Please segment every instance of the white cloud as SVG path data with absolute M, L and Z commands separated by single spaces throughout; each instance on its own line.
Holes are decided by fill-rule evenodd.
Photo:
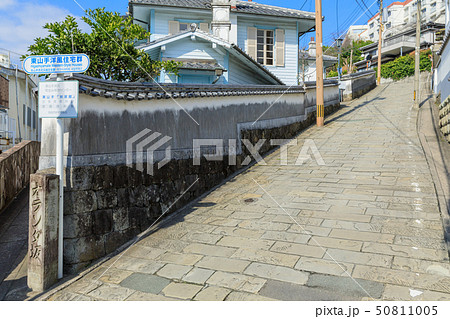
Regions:
M 16 1 L 14 0 L 2 0 L 0 3 L 0 10 L 7 9 L 5 8 L 11 7 L 16 4 Z
M 1 0 L 0 11 L 0 48 L 10 50 L 22 54 L 26 54 L 29 45 L 35 42 L 33 40 L 38 37 L 45 37 L 49 32 L 42 27 L 49 22 L 63 21 L 67 15 L 73 15 L 66 9 L 47 4 L 42 4 L 30 2 L 21 2 L 14 0 Z M 1 10 L 4 5 L 4 1 L 9 5 L 8 10 Z M 86 29 L 83 25 L 82 29 Z

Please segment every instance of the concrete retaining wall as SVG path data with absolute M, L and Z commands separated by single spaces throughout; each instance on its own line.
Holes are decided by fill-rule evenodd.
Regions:
M 113 251 L 142 231 L 146 230 L 163 212 L 173 212 L 218 184 L 225 178 L 242 167 L 242 162 L 249 153 L 242 144 L 242 139 L 249 139 L 254 146 L 262 137 L 267 140 L 259 152 L 263 153 L 272 148 L 269 139 L 292 138 L 301 130 L 315 122 L 315 84 L 307 83 L 307 89 L 300 87 L 293 92 L 282 95 L 286 87 L 280 87 L 278 94 L 266 94 L 256 91 L 240 96 L 211 96 L 202 98 L 129 101 L 80 94 L 79 118 L 65 120 L 65 159 L 67 167 L 65 179 L 64 232 L 64 253 L 65 271 L 69 273 L 77 272 L 94 260 Z M 127 141 L 146 129 L 171 138 L 165 146 L 171 146 L 171 160 L 160 169 L 155 163 L 153 175 L 148 174 L 147 164 L 143 164 L 143 172 L 134 165 L 126 165 L 127 154 L 126 149 Z M 41 169 L 45 173 L 53 173 L 55 145 L 54 146 L 55 120 L 43 119 Z M 225 155 L 222 160 L 208 161 L 202 156 L 200 165 L 194 165 L 193 139 L 222 139 L 224 144 L 219 153 Z M 327 82 L 325 89 L 325 102 L 327 115 L 340 107 L 337 82 Z M 160 161 L 166 154 L 164 148 L 154 152 L 155 160 Z M 207 146 L 200 150 L 203 155 L 213 153 L 217 150 Z M 228 155 L 236 153 L 236 165 L 231 165 Z M 233 151 L 231 140 L 236 142 L 236 147 Z
M 440 58 L 439 62 L 437 66 L 436 73 L 435 93 L 441 95 L 441 101 L 446 100 L 450 95 L 450 40 L 449 42 L 450 35 L 450 31 L 448 31 L 445 40 L 443 44 L 443 48 L 441 48 L 440 53 Z
M 450 96 L 446 98 L 446 99 L 439 107 L 439 122 L 441 130 L 448 142 L 450 143 Z
M 376 75 L 374 70 L 365 71 L 343 76 L 341 78 L 340 88 L 342 92 L 342 101 L 349 101 L 357 98 L 365 94 L 370 91 L 376 87 Z
M 0 155 L 0 212 L 14 199 L 16 195 L 28 185 L 30 180 L 30 174 L 35 173 L 38 168 L 38 164 L 40 151 L 40 142 L 32 141 L 24 141 L 1 154 Z

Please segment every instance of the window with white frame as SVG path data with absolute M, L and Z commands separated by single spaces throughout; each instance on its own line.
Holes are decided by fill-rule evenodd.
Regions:
M 179 23 L 179 30 L 180 32 L 185 31 L 187 31 L 190 27 L 191 26 L 187 23 Z
M 270 66 L 274 65 L 274 31 L 270 30 L 258 29 L 257 32 L 257 59 L 258 63 L 265 65 L 270 65 Z

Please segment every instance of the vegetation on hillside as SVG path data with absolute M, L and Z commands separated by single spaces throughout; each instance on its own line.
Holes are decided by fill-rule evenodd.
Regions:
M 415 53 L 413 52 L 408 55 L 400 57 L 394 60 L 381 65 L 381 76 L 384 78 L 390 78 L 394 80 L 399 80 L 414 75 L 415 69 Z M 432 51 L 428 49 L 420 52 L 420 71 L 431 71 L 431 65 L 432 65 L 430 57 Z
M 350 45 L 343 46 L 341 50 L 341 61 L 340 65 L 343 69 L 343 74 L 351 68 L 355 63 L 364 60 L 360 49 L 365 46 L 373 43 L 372 41 L 356 40 L 357 41 L 352 41 Z M 337 57 L 339 52 L 338 48 L 334 46 L 332 47 L 324 47 L 325 54 Z M 329 68 L 328 77 L 332 77 L 337 76 L 337 70 L 338 64 L 337 66 L 337 62 L 334 66 Z M 352 61 L 349 61 L 351 57 Z M 353 49 L 353 54 L 351 53 Z

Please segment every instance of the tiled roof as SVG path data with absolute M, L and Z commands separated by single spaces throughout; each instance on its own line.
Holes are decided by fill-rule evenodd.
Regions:
M 202 70 L 211 71 L 215 71 L 216 69 L 220 69 L 226 71 L 223 67 L 218 64 L 216 60 L 208 60 L 186 59 L 181 59 L 163 58 L 163 60 L 170 60 L 180 62 L 182 62 L 182 66 L 179 68 L 183 69 Z
M 305 93 L 305 88 L 301 86 L 267 85 L 207 85 L 185 84 L 168 84 L 108 81 L 79 74 L 67 74 L 64 80 L 78 80 L 80 93 L 96 97 L 111 98 L 121 100 L 144 100 L 178 98 L 193 98 L 216 97 L 239 96 L 247 95 L 286 94 Z M 325 80 L 325 86 L 332 86 L 337 84 L 337 81 Z M 307 83 L 306 87 L 313 87 L 316 83 Z
M 300 59 L 315 60 L 316 58 L 315 56 L 311 56 L 308 51 L 299 50 L 299 57 Z M 324 61 L 337 62 L 338 58 L 333 56 L 327 55 L 323 55 L 323 59 Z
M 315 19 L 315 13 L 303 11 L 267 5 L 266 5 L 248 1 L 236 1 L 236 8 L 232 7 L 232 12 L 251 14 L 262 15 L 285 17 L 309 19 Z M 205 0 L 130 0 L 129 4 L 145 4 L 159 6 L 179 7 L 186 8 L 194 8 L 211 10 L 211 1 Z

